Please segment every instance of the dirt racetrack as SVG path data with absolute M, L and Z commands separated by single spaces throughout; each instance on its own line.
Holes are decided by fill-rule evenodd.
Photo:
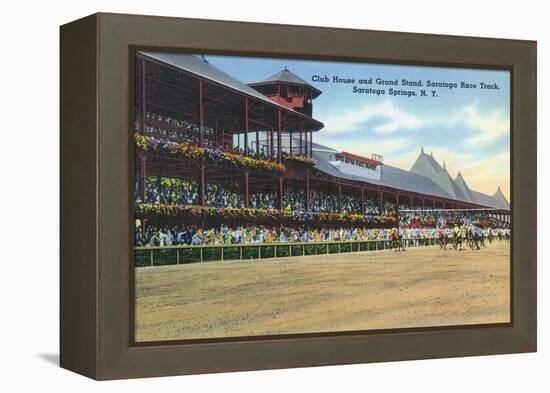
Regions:
M 405 252 L 379 251 L 333 255 L 323 255 L 252 261 L 213 262 L 172 266 L 146 267 L 136 269 L 136 342 L 148 341 L 337 331 L 510 322 L 510 243 L 496 241 L 479 251 L 443 251 L 438 246 L 409 248 Z

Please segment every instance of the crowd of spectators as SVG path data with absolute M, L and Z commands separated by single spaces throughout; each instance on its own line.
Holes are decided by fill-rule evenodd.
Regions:
M 314 191 L 310 193 L 310 207 L 311 211 L 316 212 L 338 212 L 338 202 L 336 194 L 327 193 L 320 191 Z
M 205 189 L 205 205 L 219 208 L 222 207 L 230 207 L 237 208 L 244 207 L 244 198 L 242 194 L 231 190 L 222 186 L 223 185 L 207 183 Z
M 385 201 L 383 206 L 383 210 L 382 214 L 387 215 L 395 214 L 396 212 L 395 205 L 394 203 L 389 201 Z
M 366 199 L 365 202 L 365 207 L 364 205 L 366 215 L 380 215 L 379 210 L 380 210 L 378 201 L 374 199 Z
M 283 194 L 283 207 L 288 210 L 298 211 L 302 211 L 306 210 L 306 196 L 305 192 L 301 191 L 285 191 Z
M 160 227 L 148 226 L 145 235 L 142 231 L 141 225 L 136 226 L 135 241 L 136 246 L 208 245 L 227 244 L 281 243 L 319 242 L 334 241 L 351 241 L 390 240 L 390 229 L 373 229 L 356 227 L 350 228 L 312 228 L 304 226 L 300 227 L 289 227 L 283 226 L 271 227 L 259 225 L 241 225 L 232 227 L 223 224 L 214 228 L 205 228 L 195 225 L 169 226 Z M 419 239 L 437 236 L 436 229 L 432 228 L 423 229 L 404 229 L 404 237 L 408 239 Z
M 274 209 L 278 209 L 280 206 L 278 193 L 272 192 L 260 192 L 249 195 L 249 207 L 251 208 Z
M 427 227 L 446 227 L 456 224 L 473 224 L 485 227 L 506 228 L 509 224 L 500 220 L 496 216 L 485 211 L 476 212 L 446 211 L 434 209 L 416 210 L 403 208 L 399 215 L 400 225 L 411 229 Z M 182 205 L 197 205 L 199 201 L 199 189 L 197 181 L 193 180 L 176 178 L 147 176 L 145 187 L 145 203 L 175 204 Z M 241 208 L 245 206 L 243 194 L 232 190 L 220 184 L 207 183 L 205 190 L 205 205 L 213 207 L 226 207 Z M 338 199 L 336 195 L 328 193 L 313 191 L 310 198 L 311 213 L 338 211 Z M 249 196 L 249 208 L 278 209 L 280 205 L 278 192 L 263 191 L 254 193 Z M 283 208 L 299 212 L 305 212 L 306 200 L 305 192 L 289 190 L 283 193 Z M 360 201 L 357 196 L 344 194 L 341 201 L 343 213 L 360 213 Z M 365 199 L 365 215 L 378 215 L 378 204 L 376 200 Z M 391 202 L 386 201 L 383 210 L 384 214 L 395 214 L 395 205 Z M 136 202 L 140 203 L 140 192 L 136 183 L 135 197 Z
M 197 181 L 193 180 L 167 177 L 147 176 L 145 182 L 145 200 L 142 201 L 138 183 L 136 181 L 134 196 L 137 203 L 149 203 L 195 205 L 199 203 L 199 187 Z M 216 207 L 244 207 L 244 197 L 242 193 L 234 191 L 223 185 L 207 183 L 205 191 L 206 205 Z M 310 199 L 312 212 L 338 212 L 338 199 L 335 194 L 312 191 Z M 253 193 L 249 197 L 249 208 L 279 209 L 280 205 L 278 192 L 262 191 Z M 288 190 L 283 193 L 283 208 L 295 211 L 306 211 L 306 192 L 296 190 Z M 360 198 L 356 195 L 344 194 L 341 201 L 342 213 L 349 213 L 360 214 L 361 210 Z M 377 200 L 365 199 L 365 215 L 378 215 L 379 209 Z M 387 215 L 395 212 L 394 205 L 387 201 L 383 210 Z
M 344 194 L 341 197 L 341 211 L 342 213 L 346 213 L 361 214 L 361 202 L 360 197 L 356 195 Z
M 135 190 L 135 201 L 138 203 L 151 203 L 187 205 L 197 205 L 199 202 L 199 191 L 198 182 L 193 180 L 175 178 L 150 176 L 146 178 L 145 189 L 145 201 L 140 200 L 139 184 L 136 183 Z M 231 190 L 218 184 L 207 183 L 205 190 L 205 205 L 215 207 L 244 207 L 244 198 L 242 194 Z M 260 207 L 273 205 L 270 201 L 271 197 L 266 194 L 253 194 L 251 199 Z
M 200 131 L 199 125 L 196 123 L 167 116 L 156 113 L 146 112 L 146 119 L 151 120 L 157 123 L 157 125 L 147 124 L 142 132 L 159 136 L 167 137 L 174 140 L 192 143 L 199 143 Z M 208 145 L 214 142 L 215 134 L 214 130 L 211 127 L 203 126 L 203 143 Z M 159 125 L 159 123 L 163 123 L 176 128 L 164 128 Z M 141 129 L 140 121 L 136 121 L 136 129 Z
M 437 221 L 437 217 L 429 212 L 425 211 L 420 212 L 412 212 L 409 211 L 405 212 L 400 212 L 399 217 L 400 226 L 404 226 L 408 228 L 420 228 L 426 226 L 432 226 L 430 227 L 439 226 L 443 226 Z
M 472 212 L 458 211 L 430 210 L 430 209 L 425 210 L 419 209 L 414 210 L 411 209 L 400 212 L 399 217 L 400 226 L 404 226 L 408 228 L 418 228 L 427 226 L 441 228 L 445 228 L 453 226 L 456 224 L 460 226 L 467 225 L 476 225 L 486 227 L 505 229 L 509 227 L 509 223 L 500 220 L 494 215 L 487 211 Z
M 185 205 L 190 205 L 197 204 L 199 199 L 198 188 L 198 182 L 191 180 L 186 180 L 177 178 L 159 177 L 150 176 L 146 178 L 145 189 L 145 198 L 144 203 L 178 204 Z M 136 182 L 135 199 L 137 203 L 141 202 L 139 194 L 138 185 Z
M 135 246 L 164 246 L 187 245 L 215 245 L 293 243 L 326 242 L 337 241 L 357 241 L 380 240 L 391 241 L 391 228 L 342 227 L 328 228 L 314 228 L 305 226 L 297 227 L 252 225 L 229 226 L 225 224 L 214 227 L 204 228 L 198 225 L 179 225 L 158 227 L 149 225 L 144 234 L 139 221 L 135 229 Z M 399 231 L 403 238 L 409 241 L 408 245 L 416 245 L 422 239 L 439 237 L 439 228 L 417 227 L 411 227 L 401 226 Z M 484 237 L 501 238 L 510 238 L 510 228 L 504 227 L 497 228 L 483 228 Z M 452 228 L 447 228 L 448 233 L 452 238 Z

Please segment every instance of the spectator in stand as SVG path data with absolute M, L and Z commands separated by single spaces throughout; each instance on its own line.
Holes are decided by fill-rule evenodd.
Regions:
M 305 192 L 301 191 L 288 191 L 283 194 L 283 207 L 288 210 L 299 211 L 305 211 L 306 207 L 306 197 Z
M 368 215 L 379 215 L 379 204 L 377 200 L 371 199 L 366 199 L 365 202 L 365 214 Z
M 242 194 L 232 191 L 219 184 L 215 184 L 207 183 L 206 188 L 205 199 L 205 203 L 207 206 L 218 207 L 231 207 L 235 208 L 240 207 L 244 207 L 244 199 Z
M 393 202 L 389 202 L 387 200 L 384 204 L 382 213 L 385 215 L 394 215 L 396 212 L 395 205 Z
M 274 209 L 279 209 L 279 198 L 277 193 L 273 192 L 260 192 L 250 195 L 250 199 L 249 206 L 251 208 Z
M 146 180 L 145 189 L 145 203 L 179 204 L 185 205 L 196 204 L 198 203 L 198 185 L 196 181 L 192 180 L 172 178 L 147 176 Z M 140 202 L 138 199 L 136 202 Z
M 336 195 L 323 192 L 317 192 L 315 191 L 310 193 L 310 203 L 311 211 L 316 212 L 338 212 L 338 203 Z
M 360 214 L 361 212 L 361 204 L 360 197 L 356 195 L 352 195 L 344 194 L 341 198 L 341 212 L 344 213 L 349 213 Z

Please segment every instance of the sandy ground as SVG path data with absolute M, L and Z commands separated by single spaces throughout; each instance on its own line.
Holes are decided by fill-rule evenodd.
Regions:
M 444 251 L 437 247 L 408 248 L 406 252 L 379 251 L 348 254 L 298 257 L 256 261 L 213 262 L 199 264 L 136 268 L 136 341 L 149 341 L 298 333 L 325 332 L 389 328 L 417 327 L 509 322 L 510 314 L 510 298 L 509 273 L 510 255 L 509 244 L 503 241 L 494 243 L 479 251 Z

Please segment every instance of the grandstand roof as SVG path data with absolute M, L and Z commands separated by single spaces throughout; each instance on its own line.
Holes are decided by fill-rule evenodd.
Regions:
M 411 172 L 422 175 L 423 176 L 432 177 L 437 175 L 443 171 L 443 168 L 439 164 L 433 157 L 432 155 L 425 154 L 422 149 L 421 153 L 411 168 Z
M 292 72 L 286 68 L 274 74 L 259 82 L 249 84 L 252 86 L 255 85 L 272 83 L 273 82 L 279 82 L 288 83 L 307 86 L 309 88 L 314 92 L 314 98 L 321 94 L 321 91 L 316 88 L 305 81 Z
M 492 196 L 471 190 L 460 173 L 455 181 L 450 177 L 446 169 L 440 166 L 438 162 L 430 155 L 424 154 L 423 150 L 409 172 L 405 170 L 382 163 L 380 167 L 381 175 L 379 180 L 364 177 L 343 172 L 327 160 L 327 155 L 320 152 L 314 148 L 313 155 L 317 162 L 315 168 L 332 176 L 345 179 L 394 188 L 400 190 L 412 192 L 465 202 L 473 203 L 488 207 L 509 210 L 510 206 L 500 189 Z
M 412 173 L 430 178 L 439 186 L 453 199 L 464 201 L 469 201 L 467 197 L 452 179 L 445 167 L 441 167 L 432 155 L 425 154 L 422 150 L 419 156 L 411 168 Z
M 463 201 L 467 201 L 467 199 L 458 187 L 449 174 L 445 167 L 442 172 L 441 172 L 436 176 L 432 178 L 440 187 L 444 189 L 447 194 L 448 194 L 454 199 Z
M 506 198 L 502 192 L 500 187 L 498 187 L 497 191 L 493 194 L 492 198 L 498 202 L 503 206 L 506 206 L 507 209 L 511 208 Z
M 314 148 L 313 156 L 316 160 L 315 168 L 336 177 L 343 178 L 350 180 L 365 182 L 372 184 L 390 187 L 406 191 L 415 192 L 449 199 L 449 195 L 447 194 L 429 178 L 415 174 L 399 168 L 384 164 L 380 164 L 381 176 L 380 180 L 377 180 L 350 174 L 342 172 L 336 167 L 332 165 L 325 159 L 326 155 L 318 154 Z
M 304 114 L 291 109 L 277 103 L 258 91 L 212 65 L 204 59 L 192 54 L 148 51 L 139 52 L 139 53 L 175 67 L 197 75 L 203 78 L 208 79 L 214 82 L 228 87 L 241 93 L 258 99 L 301 117 L 306 118 L 311 121 L 318 124 L 318 129 L 322 128 L 323 124 L 317 120 L 310 117 Z
M 454 181 L 456 185 L 460 190 L 467 200 L 475 203 L 473 195 L 469 187 L 466 183 L 460 172 L 459 172 L 457 176 Z

